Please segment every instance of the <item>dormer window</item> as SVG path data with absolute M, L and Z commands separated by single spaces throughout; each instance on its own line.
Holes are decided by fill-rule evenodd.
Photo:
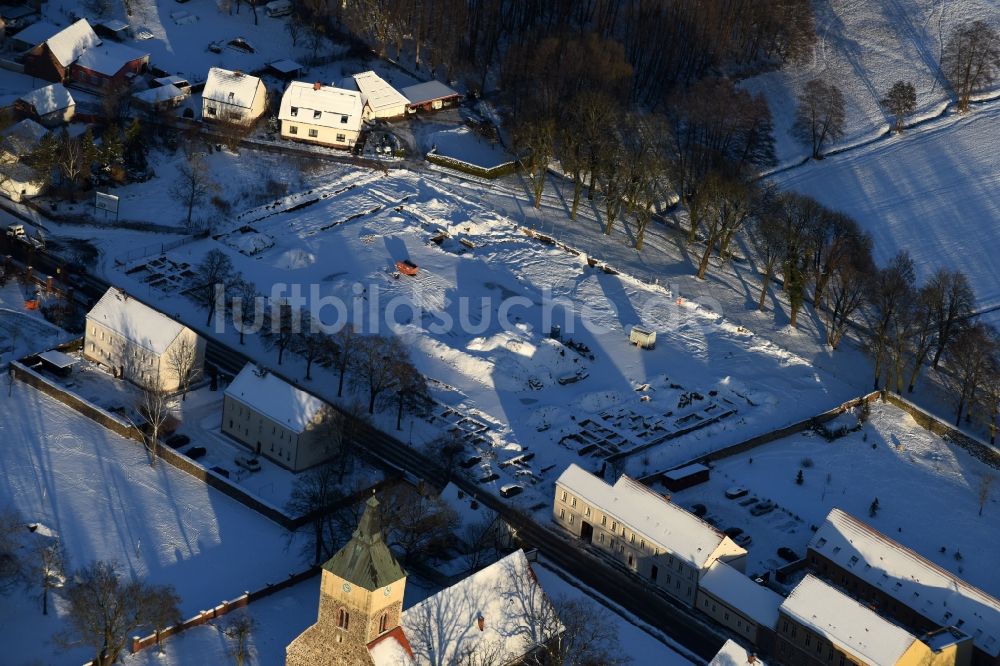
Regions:
M 291 107 L 290 109 L 290 113 L 292 117 L 297 117 L 298 113 L 298 107 Z
M 315 110 L 313 116 L 314 119 L 320 119 L 322 115 L 322 112 L 318 110 Z
M 340 120 L 341 123 L 344 124 L 348 123 L 348 120 L 349 116 L 347 115 L 341 115 Z

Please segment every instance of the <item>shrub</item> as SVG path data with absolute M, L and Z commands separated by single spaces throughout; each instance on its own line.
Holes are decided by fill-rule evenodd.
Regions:
M 812 468 L 814 464 L 811 458 L 803 458 L 800 462 L 801 467 L 807 469 Z

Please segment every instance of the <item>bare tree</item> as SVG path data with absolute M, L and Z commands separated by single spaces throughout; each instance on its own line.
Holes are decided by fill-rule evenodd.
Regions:
M 387 545 L 396 550 L 406 561 L 423 561 L 450 544 L 458 524 L 458 517 L 438 495 L 400 482 L 386 491 L 380 499 L 379 509 Z
M 58 636 L 58 642 L 66 647 L 85 645 L 94 648 L 96 666 L 110 666 L 117 661 L 129 637 L 141 628 L 154 629 L 165 626 L 164 619 L 168 617 L 171 624 L 180 621 L 179 598 L 172 587 L 151 585 L 139 580 L 124 580 L 115 563 L 98 561 L 75 572 L 65 590 L 65 596 L 68 606 L 66 619 L 69 626 L 66 632 Z
M 179 201 L 187 210 L 185 223 L 188 228 L 193 228 L 192 218 L 194 208 L 205 200 L 208 195 L 217 189 L 217 185 L 212 178 L 203 158 L 200 153 L 191 153 L 187 158 L 178 168 L 178 177 L 170 187 L 169 191 L 170 195 Z
M 318 324 L 315 328 L 310 312 L 306 310 L 301 313 L 301 327 L 299 331 L 293 333 L 291 344 L 292 351 L 302 356 L 306 361 L 306 367 L 305 380 L 311 380 L 311 369 L 314 362 L 328 360 L 331 347 L 328 335 L 319 330 Z
M 278 365 L 282 364 L 284 352 L 290 347 L 297 333 L 300 329 L 301 312 L 293 309 L 291 305 L 284 300 L 280 300 L 270 304 L 265 316 L 265 326 L 262 332 L 262 336 L 267 349 L 278 349 Z
M 975 309 L 975 296 L 966 276 L 961 271 L 942 268 L 938 270 L 928 279 L 927 286 L 936 323 L 936 333 L 935 348 L 932 363 L 934 369 L 938 367 L 941 356 L 956 334 L 962 329 Z
M 829 292 L 826 311 L 827 342 L 835 350 L 843 338 L 854 315 L 865 302 L 869 289 L 869 282 L 877 271 L 871 253 L 871 238 L 866 235 L 856 240 L 856 247 L 851 251 L 849 260 L 837 264 L 830 275 L 827 287 Z
M 894 117 L 893 130 L 898 133 L 902 132 L 906 117 L 913 113 L 916 108 L 916 90 L 912 83 L 900 80 L 892 86 L 884 99 L 880 102 L 887 113 Z
M 722 252 L 723 244 L 748 222 L 756 212 L 757 193 L 752 185 L 740 178 L 732 176 L 725 176 L 717 172 L 713 172 L 708 175 L 695 196 L 703 221 L 702 226 L 705 233 L 705 247 L 699 262 L 697 275 L 698 279 L 704 279 L 707 271 L 711 254 L 716 247 Z
M 5 506 L 0 512 L 0 593 L 6 594 L 23 582 L 25 576 L 26 560 L 24 537 L 28 532 L 21 516 L 14 510 Z
M 868 348 L 874 359 L 874 388 L 878 390 L 884 371 L 884 365 L 889 356 L 893 324 L 900 308 L 904 307 L 912 295 L 912 285 L 914 281 L 914 268 L 912 258 L 904 251 L 897 254 L 886 268 L 881 269 L 868 283 L 869 288 L 866 300 L 869 306 L 870 318 L 867 333 Z
M 945 382 L 956 401 L 956 427 L 960 424 L 966 408 L 973 405 L 984 382 L 988 379 L 991 368 L 995 367 L 997 350 L 1000 346 L 996 330 L 991 326 L 978 322 L 959 333 L 949 348 L 946 356 L 948 372 L 944 373 Z
M 332 341 L 335 347 L 332 351 L 338 373 L 338 387 L 337 398 L 342 397 L 345 377 L 349 370 L 353 367 L 358 348 L 362 339 L 356 332 L 352 324 L 346 322 L 332 337 Z
M 211 249 L 204 257 L 195 270 L 195 275 L 191 278 L 188 292 L 193 300 L 208 312 L 206 325 L 210 324 L 217 308 L 217 290 L 220 285 L 225 289 L 230 285 L 234 277 L 234 268 L 231 260 L 226 253 L 218 249 Z
M 982 473 L 977 493 L 978 505 L 978 515 L 982 517 L 984 508 L 989 498 L 992 487 L 995 481 L 994 475 L 987 473 Z
M 42 613 L 47 616 L 50 590 L 62 587 L 65 582 L 65 555 L 61 543 L 55 539 L 45 539 L 39 538 L 34 547 L 30 562 L 31 580 L 41 588 Z
M 769 286 L 778 265 L 786 256 L 785 235 L 781 224 L 769 207 L 764 213 L 756 218 L 749 233 L 750 240 L 755 250 L 760 263 L 758 270 L 761 275 L 761 288 L 757 306 L 758 311 L 764 311 Z
M 425 406 L 430 400 L 425 377 L 418 371 L 411 361 L 408 354 L 404 353 L 404 355 L 395 359 L 395 388 L 397 408 L 397 418 L 396 429 L 401 431 L 401 423 L 404 412 L 411 412 L 416 411 Z
M 264 299 L 257 295 L 256 284 L 242 277 L 233 280 L 230 291 L 233 296 L 232 306 L 233 310 L 233 320 L 240 336 L 240 345 L 245 344 L 245 333 L 259 331 L 263 323 L 264 313 Z
M 556 134 L 556 121 L 550 118 L 534 116 L 522 116 L 511 131 L 515 148 L 521 156 L 522 162 L 531 180 L 533 195 L 532 205 L 536 208 L 540 208 L 542 195 L 549 164 L 555 152 Z
M 182 401 L 186 399 L 186 395 L 192 383 L 198 379 L 201 373 L 201 369 L 198 365 L 198 347 L 195 340 L 190 337 L 180 337 L 167 351 L 165 362 L 168 369 L 178 381 L 178 385 L 182 392 Z
M 366 389 L 368 396 L 368 414 L 374 414 L 376 404 L 380 397 L 397 383 L 395 359 L 405 356 L 405 349 L 396 337 L 388 338 L 376 335 L 370 335 L 360 338 L 354 358 L 353 376 L 355 384 Z
M 228 655 L 233 658 L 236 666 L 244 666 L 248 661 L 252 651 L 250 640 L 257 624 L 253 617 L 245 610 L 238 613 L 224 624 L 222 632 L 230 641 L 227 650 Z
M 594 604 L 584 599 L 557 597 L 550 603 L 526 602 L 516 601 L 519 609 L 528 609 L 527 620 L 531 634 L 541 639 L 550 638 L 541 644 L 541 649 L 532 654 L 526 662 L 530 666 L 588 666 L 595 663 L 604 666 L 621 666 L 631 662 L 631 658 L 624 654 L 614 627 L 602 619 L 602 614 Z M 529 582 L 520 582 L 520 577 L 510 576 L 515 586 L 521 588 L 529 586 Z M 527 595 L 522 593 L 515 596 L 519 598 Z
M 312 564 L 317 565 L 332 555 L 337 544 L 337 535 L 338 524 L 334 515 L 334 510 L 344 494 L 341 487 L 336 468 L 333 463 L 325 463 L 296 477 L 289 500 L 284 509 L 294 517 L 305 516 L 309 519 L 298 528 L 310 530 L 305 547 L 311 550 Z
M 1000 61 L 1000 37 L 995 30 L 982 20 L 960 24 L 952 32 L 945 43 L 942 55 L 942 68 L 958 98 L 958 110 L 963 113 L 968 111 L 972 94 L 990 85 L 996 77 Z
M 911 320 L 911 334 L 908 343 L 912 360 L 911 370 L 907 387 L 907 392 L 912 393 L 921 370 L 934 344 L 935 327 L 934 296 L 932 289 L 929 284 L 922 286 L 913 302 L 910 314 Z
M 799 96 L 796 118 L 792 128 L 793 135 L 811 150 L 811 156 L 815 159 L 822 159 L 822 149 L 829 142 L 839 139 L 844 134 L 845 108 L 843 95 L 838 87 L 818 79 L 814 79 L 807 82 L 803 91 Z

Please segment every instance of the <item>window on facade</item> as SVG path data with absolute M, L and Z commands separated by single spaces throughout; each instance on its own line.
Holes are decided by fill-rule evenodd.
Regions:
M 346 142 L 346 138 L 344 134 L 337 134 L 336 136 L 336 140 L 338 143 L 342 143 Z
M 724 618 L 727 622 L 729 619 L 729 614 L 730 613 L 726 612 L 724 614 Z
M 607 516 L 605 515 L 606 516 L 602 516 L 602 526 L 606 526 L 607 524 Z
M 604 533 L 600 533 L 599 537 L 599 541 L 602 545 L 605 541 L 605 537 Z
M 297 117 L 298 111 L 298 107 L 291 106 L 290 111 L 290 115 L 293 117 Z
M 208 107 L 207 106 L 206 111 L 209 116 L 215 116 L 216 114 L 216 109 L 213 107 Z
M 316 109 L 313 113 L 313 118 L 316 119 L 320 119 L 322 115 L 322 112 Z
M 308 133 L 309 137 L 314 138 L 318 137 L 318 130 L 316 129 L 309 129 Z
M 585 510 L 585 516 L 590 517 L 591 513 L 591 511 L 590 507 L 586 507 Z
M 632 555 L 630 554 L 629 553 L 628 560 L 628 564 L 631 568 L 633 565 L 634 559 Z
M 346 630 L 350 629 L 349 628 L 350 617 L 346 609 L 341 608 L 338 612 L 337 627 Z
M 388 620 L 388 613 L 383 613 L 379 621 L 379 634 L 383 633 L 387 630 Z
M 291 125 L 289 127 L 289 133 L 295 135 L 299 132 L 297 126 Z
M 570 514 L 569 519 L 569 524 L 571 524 L 571 526 L 574 522 L 574 515 L 572 514 Z
M 564 509 L 560 509 L 560 519 L 565 519 L 565 511 Z
M 658 572 L 658 568 L 656 565 L 652 565 L 651 570 L 651 578 L 654 582 L 657 578 Z
M 577 501 L 575 497 L 571 499 L 571 505 L 572 507 L 576 507 L 577 503 Z
M 641 539 L 640 542 L 640 549 L 643 550 L 645 549 L 645 544 L 644 539 Z
M 567 501 L 567 494 L 565 490 L 561 492 L 561 499 L 564 503 L 565 502 Z
M 806 634 L 804 642 L 805 646 L 809 646 L 811 642 L 811 636 Z
M 349 118 L 348 115 L 341 115 L 340 120 L 341 123 L 344 124 L 348 123 Z
M 635 533 L 632 533 L 630 537 L 630 543 L 634 544 L 635 542 Z

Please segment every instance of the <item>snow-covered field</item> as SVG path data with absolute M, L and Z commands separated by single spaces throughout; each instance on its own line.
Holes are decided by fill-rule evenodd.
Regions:
M 582 449 L 595 455 L 594 468 L 605 455 L 654 443 L 635 465 L 643 468 L 673 464 L 829 408 L 853 396 L 854 388 L 816 369 L 811 362 L 662 287 L 589 267 L 585 258 L 527 237 L 510 219 L 432 179 L 404 171 L 386 175 L 345 169 L 339 180 L 241 215 L 216 238 L 186 245 L 168 253 L 170 262 L 196 265 L 207 250 L 221 248 L 264 295 L 290 296 L 294 287 L 314 302 L 340 302 L 344 309 L 329 304 L 319 314 L 328 325 L 347 319 L 366 330 L 401 334 L 439 403 L 433 425 L 415 426 L 414 443 L 454 425 L 467 433 L 468 452 L 484 459 L 473 475 L 499 474 L 496 487 L 515 478 L 538 487 L 518 501 L 528 505 L 551 498 L 551 481 Z M 114 272 L 111 279 L 199 326 L 205 321 L 188 300 L 149 286 L 150 271 Z M 638 323 L 658 331 L 657 349 L 644 351 L 628 344 L 628 331 Z M 311 388 L 330 398 L 335 392 L 335 374 L 314 367 Z M 273 367 L 277 358 L 252 337 L 245 349 Z M 421 266 L 417 277 L 396 276 L 394 262 L 406 258 Z M 528 451 L 535 460 L 500 470 L 500 465 Z M 301 378 L 299 360 L 290 359 L 281 370 Z M 549 337 L 551 324 L 561 325 L 561 341 Z M 234 344 L 237 336 L 230 324 L 221 336 Z M 443 230 L 451 234 L 438 245 L 430 239 Z M 387 414 L 383 427 L 395 427 Z M 706 426 L 684 436 L 686 428 Z
M 1000 309 L 1000 205 L 995 194 L 1000 171 L 1000 157 L 995 147 L 1000 139 L 1000 105 L 988 105 L 961 117 L 951 116 L 884 141 L 785 172 L 774 178 L 780 187 L 808 194 L 826 205 L 853 216 L 873 237 L 876 261 L 882 266 L 901 249 L 910 252 L 921 280 L 941 266 L 964 271 L 971 281 L 981 310 Z
M 183 615 L 187 616 L 303 569 L 296 543 L 289 544 L 282 528 L 168 464 L 151 468 L 140 445 L 121 438 L 27 385 L 16 383 L 11 397 L 0 401 L 0 467 L 4 481 L 0 486 L 0 503 L 18 510 L 26 522 L 39 522 L 54 531 L 65 546 L 71 570 L 97 560 L 116 560 L 124 573 L 157 583 L 174 585 L 181 598 Z M 57 651 L 51 635 L 64 628 L 62 600 L 56 599 L 56 610 L 43 618 L 35 590 L 17 592 L 0 604 L 0 642 L 4 647 L 4 663 L 81 663 L 87 656 L 86 650 Z
M 996 475 L 996 471 L 917 424 L 908 414 L 889 404 L 873 403 L 870 418 L 861 430 L 829 443 L 811 430 L 715 463 L 710 482 L 673 494 L 673 500 L 688 508 L 698 503 L 706 505 L 709 517 L 721 528 L 739 527 L 753 538 L 747 572 L 759 573 L 783 564 L 775 552 L 784 545 L 802 556 L 812 535 L 810 525 L 820 525 L 831 508 L 838 507 L 868 523 L 884 534 L 995 596 L 1000 594 L 1000 575 L 993 555 L 1000 546 L 1000 493 L 994 487 L 980 517 L 978 495 L 984 475 Z M 731 500 L 724 498 L 725 489 L 738 485 L 748 489 L 751 497 L 773 500 L 779 508 L 765 516 L 753 517 L 741 503 L 747 499 Z M 877 496 L 880 509 L 875 517 L 869 517 L 869 507 Z M 803 485 L 795 483 L 798 469 L 803 471 Z M 849 423 L 846 416 L 835 423 Z
M 789 135 L 799 94 L 807 80 L 820 78 L 839 86 L 844 94 L 846 106 L 846 133 L 837 145 L 848 145 L 872 138 L 887 131 L 890 123 L 879 103 L 894 83 L 900 80 L 913 82 L 917 93 L 917 110 L 912 120 L 937 114 L 950 99 L 951 92 L 939 66 L 943 45 L 954 27 L 973 20 L 985 20 L 995 28 L 1000 27 L 1000 4 L 995 0 L 965 0 L 958 2 L 943 0 L 885 0 L 878 2 L 863 0 L 819 0 L 813 3 L 818 39 L 812 53 L 802 62 L 752 78 L 744 84 L 748 90 L 765 93 L 774 117 L 779 162 L 786 163 L 806 157 L 809 153 Z

